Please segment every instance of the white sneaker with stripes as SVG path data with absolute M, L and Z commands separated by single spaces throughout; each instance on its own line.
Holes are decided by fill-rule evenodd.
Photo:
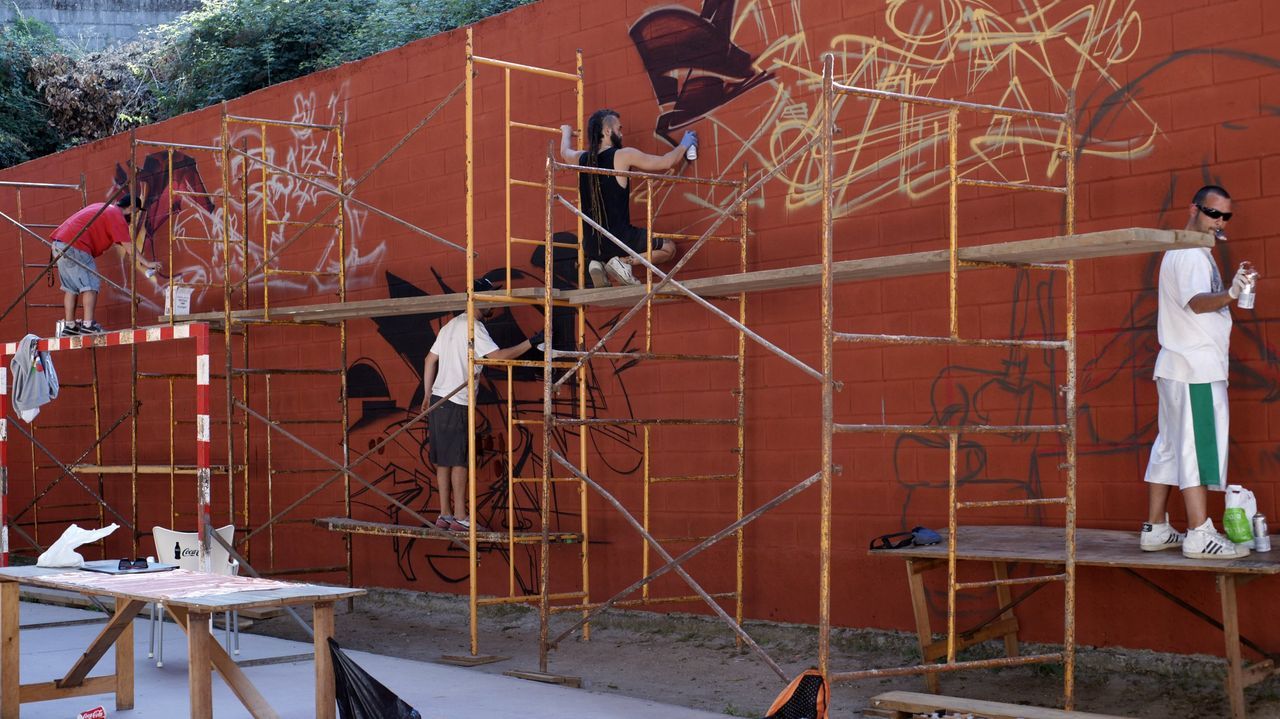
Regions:
M 1185 539 L 1185 535 L 1175 530 L 1168 522 L 1168 517 L 1166 513 L 1164 522 L 1156 524 L 1144 523 L 1140 536 L 1140 548 L 1144 551 L 1157 551 L 1180 547 Z
M 1248 548 L 1234 543 L 1224 535 L 1219 533 L 1215 530 L 1211 519 L 1207 519 L 1201 526 L 1189 530 L 1185 539 L 1182 544 L 1182 552 L 1185 557 L 1205 559 L 1220 559 L 1229 560 L 1242 558 L 1248 556 L 1250 552 Z

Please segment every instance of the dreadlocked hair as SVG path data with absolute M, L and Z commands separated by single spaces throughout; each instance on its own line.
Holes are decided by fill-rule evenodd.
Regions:
M 586 166 L 595 167 L 600 153 L 600 149 L 604 143 L 604 124 L 606 119 L 610 117 L 619 117 L 619 113 L 611 109 L 603 108 L 593 113 L 588 120 L 587 129 L 587 135 L 588 145 Z M 602 175 L 593 173 L 588 176 L 588 181 L 592 211 L 590 215 L 592 220 L 608 230 L 609 225 L 606 214 L 601 186 Z

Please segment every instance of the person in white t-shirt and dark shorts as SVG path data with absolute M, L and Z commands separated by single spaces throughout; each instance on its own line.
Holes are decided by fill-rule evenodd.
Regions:
M 1229 286 L 1225 286 L 1210 247 L 1166 251 L 1161 262 L 1158 285 L 1158 335 L 1161 348 L 1157 356 L 1154 374 L 1158 395 L 1158 435 L 1153 445 L 1145 477 L 1149 499 L 1148 517 L 1140 534 L 1140 549 L 1151 552 L 1180 546 L 1185 557 L 1234 560 L 1250 553 L 1217 531 L 1208 515 L 1208 489 L 1225 490 L 1228 440 L 1227 386 L 1229 363 L 1228 349 L 1232 322 L 1229 307 L 1253 281 L 1256 273 L 1242 265 Z M 1223 230 L 1232 216 L 1230 196 L 1225 189 L 1211 184 L 1198 190 L 1190 206 L 1186 229 L 1213 234 L 1219 243 L 1227 240 Z M 1171 488 L 1180 488 L 1187 512 L 1188 533 L 1179 533 L 1169 524 L 1166 510 Z
M 442 327 L 424 362 L 424 386 L 430 388 L 424 408 L 439 404 L 428 413 L 429 459 L 436 467 L 436 482 L 440 497 L 440 514 L 435 523 L 436 528 L 455 531 L 468 531 L 470 527 L 466 505 L 467 489 L 469 424 L 468 419 L 468 394 L 465 387 L 441 403 L 440 400 L 467 382 L 467 320 L 464 311 Z M 500 349 L 490 336 L 484 324 L 496 312 L 491 305 L 481 305 L 474 333 L 475 356 L 493 359 L 510 359 L 518 357 L 541 343 L 544 335 L 541 331 L 514 346 Z M 494 289 L 494 284 L 482 278 L 475 283 L 478 290 Z M 476 531 L 489 531 L 477 523 Z

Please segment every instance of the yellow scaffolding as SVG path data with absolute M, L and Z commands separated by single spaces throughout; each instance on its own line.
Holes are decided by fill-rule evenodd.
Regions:
M 468 552 L 470 649 L 473 656 L 479 653 L 478 612 L 479 606 L 539 601 L 540 607 L 553 601 L 549 583 L 550 545 L 557 542 L 578 546 L 580 583 L 577 591 L 556 593 L 553 599 L 583 606 L 590 602 L 588 507 L 585 489 L 571 477 L 517 477 L 514 451 L 517 426 L 543 424 L 542 466 L 545 470 L 552 439 L 544 420 L 517 419 L 515 370 L 519 367 L 543 367 L 542 362 L 514 359 L 498 360 L 475 357 L 474 332 L 479 303 L 541 306 L 545 325 L 550 326 L 557 310 L 573 310 L 578 343 L 584 338 L 586 325 L 584 309 L 554 299 L 553 279 L 557 244 L 513 235 L 512 188 L 542 189 L 542 183 L 514 177 L 511 170 L 512 130 L 558 136 L 560 129 L 513 119 L 511 93 L 513 72 L 522 77 L 542 77 L 572 84 L 580 145 L 583 108 L 583 66 L 581 50 L 576 53 L 575 71 L 571 73 L 475 55 L 472 28 L 467 28 L 465 86 L 466 216 L 466 312 L 468 327 L 468 375 L 467 394 L 469 437 L 468 452 L 468 503 L 471 515 L 467 540 Z M 506 596 L 479 597 L 476 508 L 477 496 L 476 456 L 477 396 L 475 379 L 477 371 L 486 367 L 502 368 L 504 374 L 508 480 L 506 490 L 507 513 L 508 587 Z M 479 294 L 475 291 L 477 246 L 475 227 L 475 80 L 481 67 L 501 69 L 503 78 L 503 139 L 504 161 L 503 204 L 505 281 L 500 292 Z M 544 246 L 544 284 L 542 298 L 516 296 L 512 280 L 513 246 Z M 552 481 L 574 483 L 578 498 L 578 527 L 568 530 L 550 527 Z M 537 542 L 539 550 L 539 591 L 536 598 L 517 593 L 514 559 L 517 544 Z M 516 532 L 516 490 L 522 483 L 541 483 L 539 503 L 540 529 L 536 534 Z M 577 400 L 574 404 L 577 418 L 586 417 L 587 379 L 583 372 L 576 379 Z M 581 243 L 576 246 L 579 285 L 584 277 Z M 579 458 L 586 462 L 586 437 L 579 437 Z M 553 340 L 547 332 L 547 346 Z
M 311 525 L 310 518 L 283 519 L 276 506 L 285 500 L 280 483 L 290 476 L 311 476 L 331 472 L 327 455 L 320 455 L 324 465 L 303 466 L 294 461 L 283 467 L 275 455 L 276 434 L 302 444 L 292 428 L 331 430 L 340 449 L 339 466 L 350 465 L 348 408 L 346 378 L 348 332 L 345 319 L 314 322 L 275 317 L 280 283 L 292 281 L 316 284 L 336 282 L 334 295 L 338 304 L 346 302 L 346 204 L 339 196 L 307 217 L 287 216 L 280 207 L 278 178 L 288 178 L 334 194 L 343 192 L 345 183 L 343 116 L 331 125 L 232 115 L 224 105 L 222 119 L 222 161 L 226 212 L 234 205 L 228 200 L 238 183 L 244 232 L 240 252 L 245 261 L 238 279 L 230 279 L 236 266 L 228 232 L 223 234 L 225 284 L 222 328 L 226 336 L 227 427 L 242 427 L 240 456 L 247 457 L 253 440 L 250 418 L 265 424 L 264 473 L 251 482 L 249 463 L 243 464 L 241 518 L 247 531 L 235 544 L 246 547 L 251 539 L 265 531 L 266 561 L 257 560 L 261 575 L 284 575 L 341 573 L 348 584 L 354 583 L 350 536 L 343 535 L 343 563 L 296 567 L 281 566 L 276 558 L 277 526 L 286 523 Z M 336 358 L 331 366 L 297 367 L 259 367 L 252 364 L 252 338 L 264 334 L 276 338 L 286 328 L 304 331 L 321 328 L 336 332 Z M 281 416 L 274 395 L 306 381 L 307 392 L 317 391 L 316 380 L 333 378 L 339 406 L 338 418 Z M 271 132 L 313 137 L 321 152 L 314 162 L 321 167 L 290 170 L 273 162 Z M 323 251 L 309 266 L 287 266 L 306 260 L 286 251 L 300 239 L 320 234 Z M 231 140 L 234 126 L 256 129 L 256 148 L 236 147 Z M 254 526 L 252 490 L 263 488 L 266 518 Z M 349 477 L 342 475 L 343 515 L 351 517 L 351 490 Z M 235 366 L 232 336 L 238 335 L 243 366 Z M 251 318 L 237 317 L 234 305 L 259 311 Z M 261 282 L 260 301 L 253 301 L 252 283 Z M 240 177 L 231 177 L 232 160 L 239 160 Z M 257 227 L 259 234 L 255 245 L 250 227 Z
M 1064 197 L 1066 234 L 1074 234 L 1074 106 L 1070 96 L 1064 113 L 1051 113 L 924 97 L 845 85 L 833 80 L 833 58 L 826 56 L 823 65 L 822 163 L 822 371 L 822 451 L 819 637 L 819 668 L 834 682 L 905 673 L 924 673 L 935 690 L 938 671 L 1042 663 L 1063 663 L 1064 703 L 1068 711 L 1073 705 L 1075 640 L 1076 406 L 1076 322 L 1074 261 L 1059 263 L 973 261 L 961 258 L 959 219 L 960 187 L 980 187 L 1059 194 Z M 924 662 L 917 667 L 839 672 L 832 672 L 829 665 L 833 446 L 836 433 L 901 433 L 943 434 L 948 438 L 948 542 L 946 662 L 942 667 Z M 948 232 L 948 334 L 944 336 L 893 335 L 838 332 L 833 327 L 834 192 L 832 183 L 837 96 L 854 96 L 943 109 L 947 112 Z M 834 372 L 833 351 L 835 342 L 1043 349 L 1065 353 L 1064 418 L 1060 424 L 958 425 L 845 424 L 834 421 L 834 395 L 838 385 Z M 1065 570 L 1061 573 L 1022 578 L 998 577 L 990 581 L 962 582 L 957 577 L 956 544 L 959 511 L 984 508 L 1041 506 L 1058 505 L 1065 507 Z M 993 588 L 1006 606 L 1009 588 L 1063 581 L 1065 588 L 1063 651 L 983 660 L 957 660 L 957 650 L 963 647 L 956 628 L 956 599 L 958 591 Z M 1025 269 L 1065 274 L 1066 323 L 1064 337 L 1036 340 L 972 338 L 960 332 L 958 289 L 960 269 Z M 1065 496 L 991 501 L 962 501 L 957 479 L 958 442 L 961 434 L 1017 434 L 1048 433 L 1061 435 L 1064 444 Z M 1057 152 L 1065 167 L 1065 184 L 1057 187 L 962 177 L 959 166 L 960 112 L 991 116 L 1055 122 L 1064 150 Z

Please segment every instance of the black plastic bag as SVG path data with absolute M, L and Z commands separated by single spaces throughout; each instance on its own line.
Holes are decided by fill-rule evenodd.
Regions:
M 328 641 L 334 668 L 337 705 L 341 719 L 422 719 L 421 714 L 402 700 L 370 675 L 344 653 L 332 637 Z

